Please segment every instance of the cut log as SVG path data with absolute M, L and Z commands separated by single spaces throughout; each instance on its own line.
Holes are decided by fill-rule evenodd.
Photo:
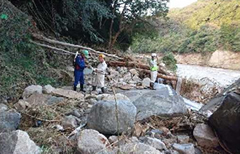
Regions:
M 141 69 L 150 70 L 150 67 L 147 65 L 133 62 L 129 62 L 115 61 L 111 61 L 107 62 L 108 64 L 108 66 L 117 67 L 115 66 L 124 67 L 139 68 Z M 158 73 L 159 71 L 159 73 L 167 75 L 172 76 L 170 73 L 159 67 Z
M 33 37 L 39 40 L 45 41 L 49 43 L 63 45 L 63 46 L 67 46 L 77 48 L 89 50 L 89 51 L 94 52 L 98 54 L 102 54 L 101 53 L 109 57 L 111 57 L 121 60 L 122 60 L 124 59 L 120 57 L 115 55 L 102 52 L 94 50 L 94 49 L 87 47 L 86 47 L 79 45 L 72 44 L 68 43 L 55 40 L 47 38 L 41 35 L 37 34 L 32 34 Z

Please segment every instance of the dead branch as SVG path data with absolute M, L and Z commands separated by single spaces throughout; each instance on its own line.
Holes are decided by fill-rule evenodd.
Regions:
M 29 114 L 19 111 L 17 112 L 21 112 L 19 113 L 23 114 L 32 118 L 35 119 L 45 122 L 60 122 L 60 120 L 50 120 L 38 118 Z
M 107 62 L 108 64 L 108 66 L 117 67 L 115 66 L 124 67 L 138 68 L 143 69 L 150 70 L 150 67 L 147 65 L 139 63 L 134 62 L 130 62 L 126 61 L 128 62 L 116 61 L 111 61 Z M 162 74 L 170 75 L 169 73 L 165 71 L 161 68 L 159 66 L 159 68 L 158 72 Z
M 102 54 L 101 53 L 109 57 L 112 57 L 120 60 L 124 59 L 120 57 L 115 55 L 102 52 L 94 50 L 94 49 L 87 47 L 86 47 L 79 45 L 72 44 L 68 43 L 55 40 L 47 38 L 41 35 L 37 34 L 32 34 L 33 37 L 39 40 L 45 41 L 49 43 L 63 45 L 63 46 L 67 46 L 77 48 L 84 49 L 94 52 L 98 54 Z

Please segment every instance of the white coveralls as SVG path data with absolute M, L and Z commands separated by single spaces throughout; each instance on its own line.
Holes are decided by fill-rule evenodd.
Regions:
M 107 65 L 105 61 L 102 61 L 104 62 L 98 64 L 96 71 L 96 73 L 94 77 L 93 87 L 94 86 L 96 86 L 102 88 L 104 87 L 104 82 L 106 70 L 107 69 Z
M 155 82 L 157 78 L 158 73 L 157 69 L 158 71 L 157 60 L 156 59 L 152 60 L 152 58 L 149 63 L 150 63 L 151 75 L 151 82 L 154 83 Z

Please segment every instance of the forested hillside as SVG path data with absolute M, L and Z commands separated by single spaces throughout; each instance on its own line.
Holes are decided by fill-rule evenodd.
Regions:
M 59 0 L 55 1 L 41 0 L 34 0 L 30 1 L 24 0 L 2 0 L 0 3 L 0 66 L 1 70 L 0 79 L 0 96 L 15 95 L 25 86 L 31 84 L 51 84 L 55 86 L 59 86 L 65 84 L 64 75 L 60 72 L 68 66 L 72 64 L 73 57 L 64 55 L 60 55 L 52 50 L 47 50 L 31 43 L 33 39 L 32 34 L 38 34 L 47 36 L 51 38 L 71 43 L 83 45 L 95 48 L 101 48 L 108 52 L 115 52 L 115 49 L 124 51 L 129 47 L 132 41 L 132 36 L 136 33 L 144 34 L 149 29 L 155 28 L 150 23 L 157 18 L 164 18 L 167 14 L 168 10 L 167 5 L 167 0 L 154 0 L 145 2 L 138 0 L 133 2 L 128 0 L 81 0 L 77 1 L 73 0 Z M 77 49 L 67 49 L 71 52 L 75 53 Z
M 240 25 L 239 27 L 240 19 L 240 1 L 236 0 L 230 0 L 226 1 L 222 0 L 198 0 L 197 2 L 190 5 L 184 8 L 180 9 L 173 9 L 169 11 L 168 16 L 168 20 L 164 21 L 160 20 L 159 25 L 158 33 L 155 32 L 153 36 L 150 37 L 145 35 L 136 35 L 135 40 L 132 46 L 133 51 L 140 52 L 175 52 L 179 53 L 196 52 L 200 53 L 211 52 L 219 49 L 236 51 L 236 52 L 240 51 Z M 143 43 L 148 41 L 147 45 Z

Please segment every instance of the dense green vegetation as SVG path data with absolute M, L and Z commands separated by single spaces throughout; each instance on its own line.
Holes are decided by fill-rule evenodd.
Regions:
M 159 23 L 158 29 L 152 32 L 156 36 L 148 35 L 135 35 L 134 41 L 131 47 L 134 52 L 164 52 L 187 53 L 192 52 L 201 53 L 212 52 L 218 49 L 229 50 L 239 52 L 240 50 L 239 35 L 240 37 L 240 1 L 236 0 L 231 0 L 227 1 L 221 0 L 214 0 L 210 1 L 206 0 L 199 0 L 195 3 L 182 9 L 176 9 L 170 10 L 168 16 L 168 20 L 164 21 L 160 20 Z

